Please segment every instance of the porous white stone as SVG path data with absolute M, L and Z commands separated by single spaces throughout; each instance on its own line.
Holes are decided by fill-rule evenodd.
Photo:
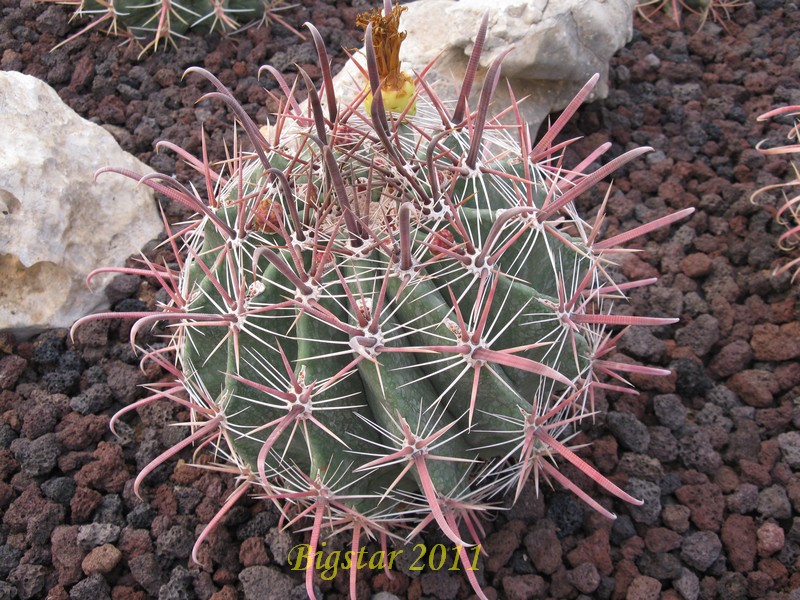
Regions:
M 95 172 L 103 166 L 115 166 L 142 173 L 150 171 L 148 167 L 121 149 L 110 133 L 99 126 L 83 119 L 62 102 L 54 90 L 34 77 L 15 72 L 0 72 L 0 328 L 24 337 L 47 328 L 69 326 L 78 318 L 102 307 L 107 302 L 103 293 L 103 277 L 93 281 L 94 292 L 86 286 L 86 276 L 99 266 L 119 266 L 162 231 L 163 227 L 151 190 L 119 175 L 103 174 L 95 182 Z
M 590 100 L 607 97 L 609 63 L 610 57 L 632 38 L 632 17 L 636 0 L 420 0 L 409 4 L 402 16 L 400 29 L 408 34 L 401 48 L 401 59 L 406 70 L 420 73 L 431 61 L 436 61 L 426 78 L 443 99 L 455 102 L 483 14 L 488 12 L 488 32 L 470 102 L 472 110 L 477 107 L 481 86 L 488 67 L 505 50 L 512 49 L 504 59 L 493 107 L 495 111 L 509 106 L 511 99 L 504 79 L 510 82 L 516 99 L 526 98 L 520 107 L 527 122 L 535 130 L 548 114 L 563 109 L 595 72 L 601 76 Z M 336 79 L 336 89 L 346 100 L 353 97 L 354 82 L 363 82 L 363 77 L 355 66 L 349 63 Z

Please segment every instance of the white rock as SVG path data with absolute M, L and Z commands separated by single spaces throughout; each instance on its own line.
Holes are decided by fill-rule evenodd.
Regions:
M 146 243 L 159 235 L 163 228 L 152 192 L 119 175 L 105 174 L 94 181 L 95 172 L 103 166 L 116 166 L 142 173 L 150 171 L 148 167 L 121 149 L 111 135 L 101 127 L 83 119 L 62 102 L 54 90 L 36 78 L 16 72 L 0 72 L 0 283 L 0 330 L 6 329 L 24 337 L 47 328 L 70 326 L 74 320 L 107 304 L 103 291 L 103 278 L 93 281 L 94 293 L 87 288 L 86 276 L 98 266 L 119 266 Z
M 590 100 L 607 97 L 609 59 L 632 38 L 632 15 L 637 0 L 419 0 L 408 5 L 401 18 L 401 30 L 409 33 L 400 50 L 404 68 L 419 73 L 432 61 L 437 59 L 426 78 L 443 99 L 455 101 L 483 14 L 488 11 L 488 32 L 470 102 L 473 111 L 477 106 L 482 82 L 489 65 L 506 49 L 514 47 L 504 60 L 493 108 L 502 110 L 510 105 L 510 97 L 504 79 L 508 79 L 518 100 L 527 97 L 521 106 L 523 114 L 534 131 L 549 113 L 563 109 L 593 74 L 600 73 L 600 79 Z M 349 63 L 337 77 L 337 89 L 346 101 L 352 98 L 353 82 L 364 79 L 354 65 Z

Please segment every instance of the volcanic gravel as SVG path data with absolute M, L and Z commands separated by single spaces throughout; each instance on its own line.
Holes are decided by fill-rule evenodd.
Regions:
M 610 158 L 638 145 L 655 150 L 615 175 L 608 199 L 607 237 L 677 209 L 694 206 L 698 211 L 687 221 L 633 243 L 642 252 L 619 255 L 618 275 L 627 278 L 660 276 L 659 284 L 630 292 L 631 313 L 681 318 L 675 326 L 632 330 L 619 343 L 620 358 L 671 368 L 672 377 L 632 376 L 640 395 L 610 393 L 598 399 L 596 421 L 585 425 L 575 441 L 593 443 L 580 452 L 603 473 L 646 503 L 639 508 L 612 501 L 570 465 L 562 470 L 618 514 L 617 521 L 607 521 L 564 490 L 545 487 L 537 499 L 530 485 L 516 506 L 485 522 L 487 557 L 480 560 L 478 576 L 490 598 L 729 600 L 749 598 L 800 599 L 800 355 L 799 285 L 770 272 L 791 257 L 775 248 L 781 228 L 773 219 L 779 197 L 766 197 L 759 207 L 749 201 L 754 188 L 788 178 L 791 166 L 781 157 L 765 158 L 753 149 L 761 138 L 782 142 L 790 122 L 757 123 L 754 117 L 776 106 L 800 103 L 800 10 L 795 2 L 759 0 L 735 11 L 725 27 L 688 17 L 680 30 L 665 14 L 635 21 L 634 39 L 612 60 L 610 97 L 583 107 L 563 137 L 584 136 L 567 154 L 571 165 L 602 142 L 612 141 Z M 145 479 L 140 500 L 132 493 L 133 478 L 148 462 L 186 435 L 186 429 L 168 426 L 189 416 L 168 402 L 152 404 L 122 418 L 115 437 L 108 429 L 111 414 L 145 395 L 141 385 L 166 378 L 150 363 L 142 372 L 128 342 L 131 321 L 101 321 L 83 327 L 72 342 L 64 330 L 48 331 L 27 342 L 0 335 L 0 598 L 70 600 L 305 598 L 301 574 L 286 567 L 287 551 L 304 537 L 279 530 L 276 510 L 262 501 L 242 499 L 202 547 L 197 565 L 188 558 L 194 539 L 236 486 L 230 475 L 191 468 L 182 460 L 169 462 Z M 69 7 L 0 0 L 0 69 L 22 71 L 47 81 L 74 110 L 111 131 L 123 147 L 156 169 L 188 180 L 196 176 L 168 152 L 155 153 L 154 142 L 163 138 L 199 154 L 201 123 L 209 140 L 209 155 L 220 159 L 231 140 L 231 115 L 220 102 L 196 100 L 210 87 L 197 76 L 181 77 L 187 66 L 203 66 L 219 77 L 260 124 L 277 108 L 271 78 L 257 79 L 258 66 L 269 63 L 293 78 L 297 64 L 318 79 L 313 46 L 277 23 L 232 36 L 190 35 L 175 47 L 139 58 L 137 49 L 95 32 L 51 52 L 54 45 L 81 27 L 69 21 Z M 472 593 L 462 573 L 400 570 L 393 578 L 366 569 L 359 574 L 358 598 L 468 598 Z M 367 3 L 304 0 L 280 14 L 298 30 L 307 19 L 317 24 L 337 66 L 345 59 L 341 49 L 360 45 L 354 17 Z M 115 311 L 151 309 L 160 297 L 153 279 L 119 275 L 106 290 Z M 344 571 L 332 582 L 316 580 L 326 598 L 345 598 L 348 577 Z M 578 204 L 591 219 L 609 186 L 605 183 Z M 187 216 L 180 207 L 165 203 L 170 220 Z M 145 250 L 152 257 L 171 258 L 154 243 Z M 139 341 L 158 343 L 157 331 Z M 428 535 L 428 545 L 444 540 Z

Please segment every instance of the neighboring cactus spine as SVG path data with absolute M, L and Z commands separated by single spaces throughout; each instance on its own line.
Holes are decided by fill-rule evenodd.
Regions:
M 639 503 L 577 456 L 568 445 L 577 424 L 594 413 L 594 393 L 604 389 L 630 391 L 622 373 L 661 375 L 668 371 L 609 359 L 618 335 L 607 328 L 672 324 L 675 319 L 612 315 L 609 305 L 630 289 L 654 280 L 614 283 L 604 268 L 620 244 L 689 215 L 688 208 L 607 240 L 598 239 L 604 211 L 590 225 L 578 216 L 572 201 L 648 149 L 631 150 L 591 173 L 582 172 L 608 149 L 604 145 L 573 170 L 563 167 L 563 147 L 554 140 L 597 81 L 593 77 L 538 144 L 531 144 L 522 118 L 511 131 L 486 116 L 499 77 L 501 57 L 491 64 L 474 114 L 466 106 L 487 24 L 484 18 L 460 96 L 452 111 L 421 82 L 387 111 L 383 90 L 394 91 L 376 57 L 388 48 L 373 46 L 374 27 L 395 27 L 399 9 L 386 3 L 383 13 L 365 19 L 368 86 L 351 104 L 337 106 L 322 37 L 309 25 L 321 60 L 326 104 L 303 71 L 309 94 L 307 113 L 291 99 L 268 141 L 219 81 L 201 68 L 188 69 L 207 78 L 217 89 L 205 97 L 221 99 L 232 108 L 253 145 L 253 154 L 235 154 L 228 177 L 179 149 L 179 154 L 206 175 L 207 200 L 165 175 L 131 176 L 198 212 L 199 218 L 184 231 L 187 255 L 178 272 L 155 264 L 123 270 L 157 278 L 172 300 L 162 313 L 98 314 L 87 319 L 133 317 L 132 341 L 143 327 L 164 321 L 173 329 L 174 364 L 161 348 L 146 355 L 173 374 L 177 383 L 147 399 L 171 398 L 192 409 L 194 432 L 176 448 L 161 455 L 137 477 L 135 490 L 150 471 L 190 443 L 213 444 L 243 482 L 220 513 L 251 486 L 278 504 L 291 524 L 309 517 L 313 557 L 323 534 L 351 530 L 356 552 L 363 534 L 373 538 L 412 537 L 432 522 L 459 547 L 464 570 L 478 596 L 484 597 L 463 546 L 480 542 L 476 517 L 512 489 L 517 498 L 529 476 L 561 483 L 607 517 L 615 515 L 558 471 L 554 456 L 559 455 L 619 499 Z M 313 597 L 313 561 L 308 561 L 307 592 Z M 367 115 L 362 111 L 368 94 L 372 97 Z
M 664 11 L 674 19 L 676 24 L 680 29 L 682 17 L 687 13 L 697 15 L 700 20 L 699 29 L 711 18 L 711 22 L 716 22 L 726 29 L 725 21 L 730 18 L 730 12 L 734 9 L 742 7 L 746 4 L 746 0 L 639 0 L 637 4 L 637 10 L 644 19 L 649 20 L 657 11 Z
M 783 194 L 783 200 L 776 214 L 777 221 L 786 227 L 786 231 L 779 237 L 778 244 L 781 249 L 788 251 L 796 251 L 800 244 L 800 160 L 789 161 L 790 175 L 788 181 L 766 186 L 756 191 L 751 199 L 756 202 L 760 196 L 777 190 Z M 763 141 L 757 145 L 757 149 L 765 155 L 786 155 L 790 158 L 800 155 L 800 105 L 793 105 L 774 109 L 757 117 L 759 121 L 766 121 L 783 116 L 792 117 L 794 121 L 787 136 L 790 141 L 787 145 L 768 147 L 764 147 Z M 785 272 L 794 270 L 792 277 L 793 282 L 800 274 L 800 257 L 796 257 L 777 269 L 775 274 L 779 275 Z
M 157 50 L 160 43 L 175 45 L 175 38 L 181 38 L 190 30 L 230 32 L 238 30 L 260 21 L 265 22 L 272 18 L 298 33 L 274 13 L 279 6 L 280 0 L 155 0 L 151 2 L 144 0 L 37 0 L 44 2 L 54 2 L 76 6 L 74 17 L 91 17 L 91 22 L 78 32 L 58 45 L 62 45 L 89 31 L 100 28 L 110 34 L 125 36 L 144 44 L 143 53 L 150 49 Z

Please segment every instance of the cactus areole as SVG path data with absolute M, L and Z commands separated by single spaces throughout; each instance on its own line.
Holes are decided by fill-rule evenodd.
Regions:
M 399 8 L 386 5 L 383 12 L 366 15 L 366 87 L 349 104 L 337 104 L 322 38 L 310 25 L 325 79 L 321 96 L 303 71 L 309 97 L 306 110 L 290 96 L 275 123 L 262 133 L 213 75 L 193 67 L 217 88 L 207 96 L 229 103 L 254 150 L 237 152 L 222 170 L 169 145 L 206 176 L 205 197 L 162 174 L 135 178 L 198 212 L 196 220 L 168 239 L 180 258 L 178 268 L 145 262 L 141 269 L 125 269 L 160 281 L 171 300 L 160 313 L 98 314 L 86 319 L 137 317 L 131 335 L 160 321 L 172 332 L 171 344 L 145 354 L 174 375 L 174 381 L 122 413 L 155 399 L 170 398 L 192 410 L 192 434 L 141 472 L 135 487 L 157 466 L 191 443 L 211 447 L 241 483 L 206 531 L 210 530 L 243 493 L 254 492 L 274 502 L 290 524 L 304 524 L 310 532 L 310 555 L 314 557 L 325 537 L 349 531 L 355 553 L 367 539 L 412 538 L 428 526 L 437 527 L 451 540 L 475 593 L 485 598 L 472 567 L 472 547 L 480 542 L 480 514 L 497 507 L 507 495 L 516 500 L 532 474 L 536 491 L 543 480 L 567 488 L 610 519 L 613 497 L 599 502 L 561 473 L 559 463 L 571 462 L 603 490 L 626 502 L 639 503 L 581 459 L 569 446 L 578 424 L 593 413 L 597 390 L 630 391 L 624 373 L 667 374 L 663 369 L 614 361 L 612 350 L 624 326 L 672 324 L 674 319 L 613 315 L 610 307 L 626 291 L 654 280 L 614 282 L 606 270 L 622 243 L 687 216 L 689 208 L 609 239 L 599 239 L 604 210 L 589 224 L 578 215 L 572 201 L 616 169 L 649 149 L 632 150 L 589 172 L 608 144 L 570 169 L 563 162 L 563 147 L 554 138 L 592 89 L 597 77 L 589 82 L 542 139 L 533 145 L 515 106 L 516 127 L 503 126 L 486 116 L 499 77 L 501 57 L 487 70 L 479 104 L 473 112 L 466 106 L 487 25 L 484 17 L 460 97 L 452 106 L 433 95 L 424 80 L 396 76 Z M 305 584 L 312 597 L 314 561 L 309 561 Z M 275 70 L 267 67 L 287 93 L 290 87 Z M 357 570 L 350 573 L 353 598 Z

